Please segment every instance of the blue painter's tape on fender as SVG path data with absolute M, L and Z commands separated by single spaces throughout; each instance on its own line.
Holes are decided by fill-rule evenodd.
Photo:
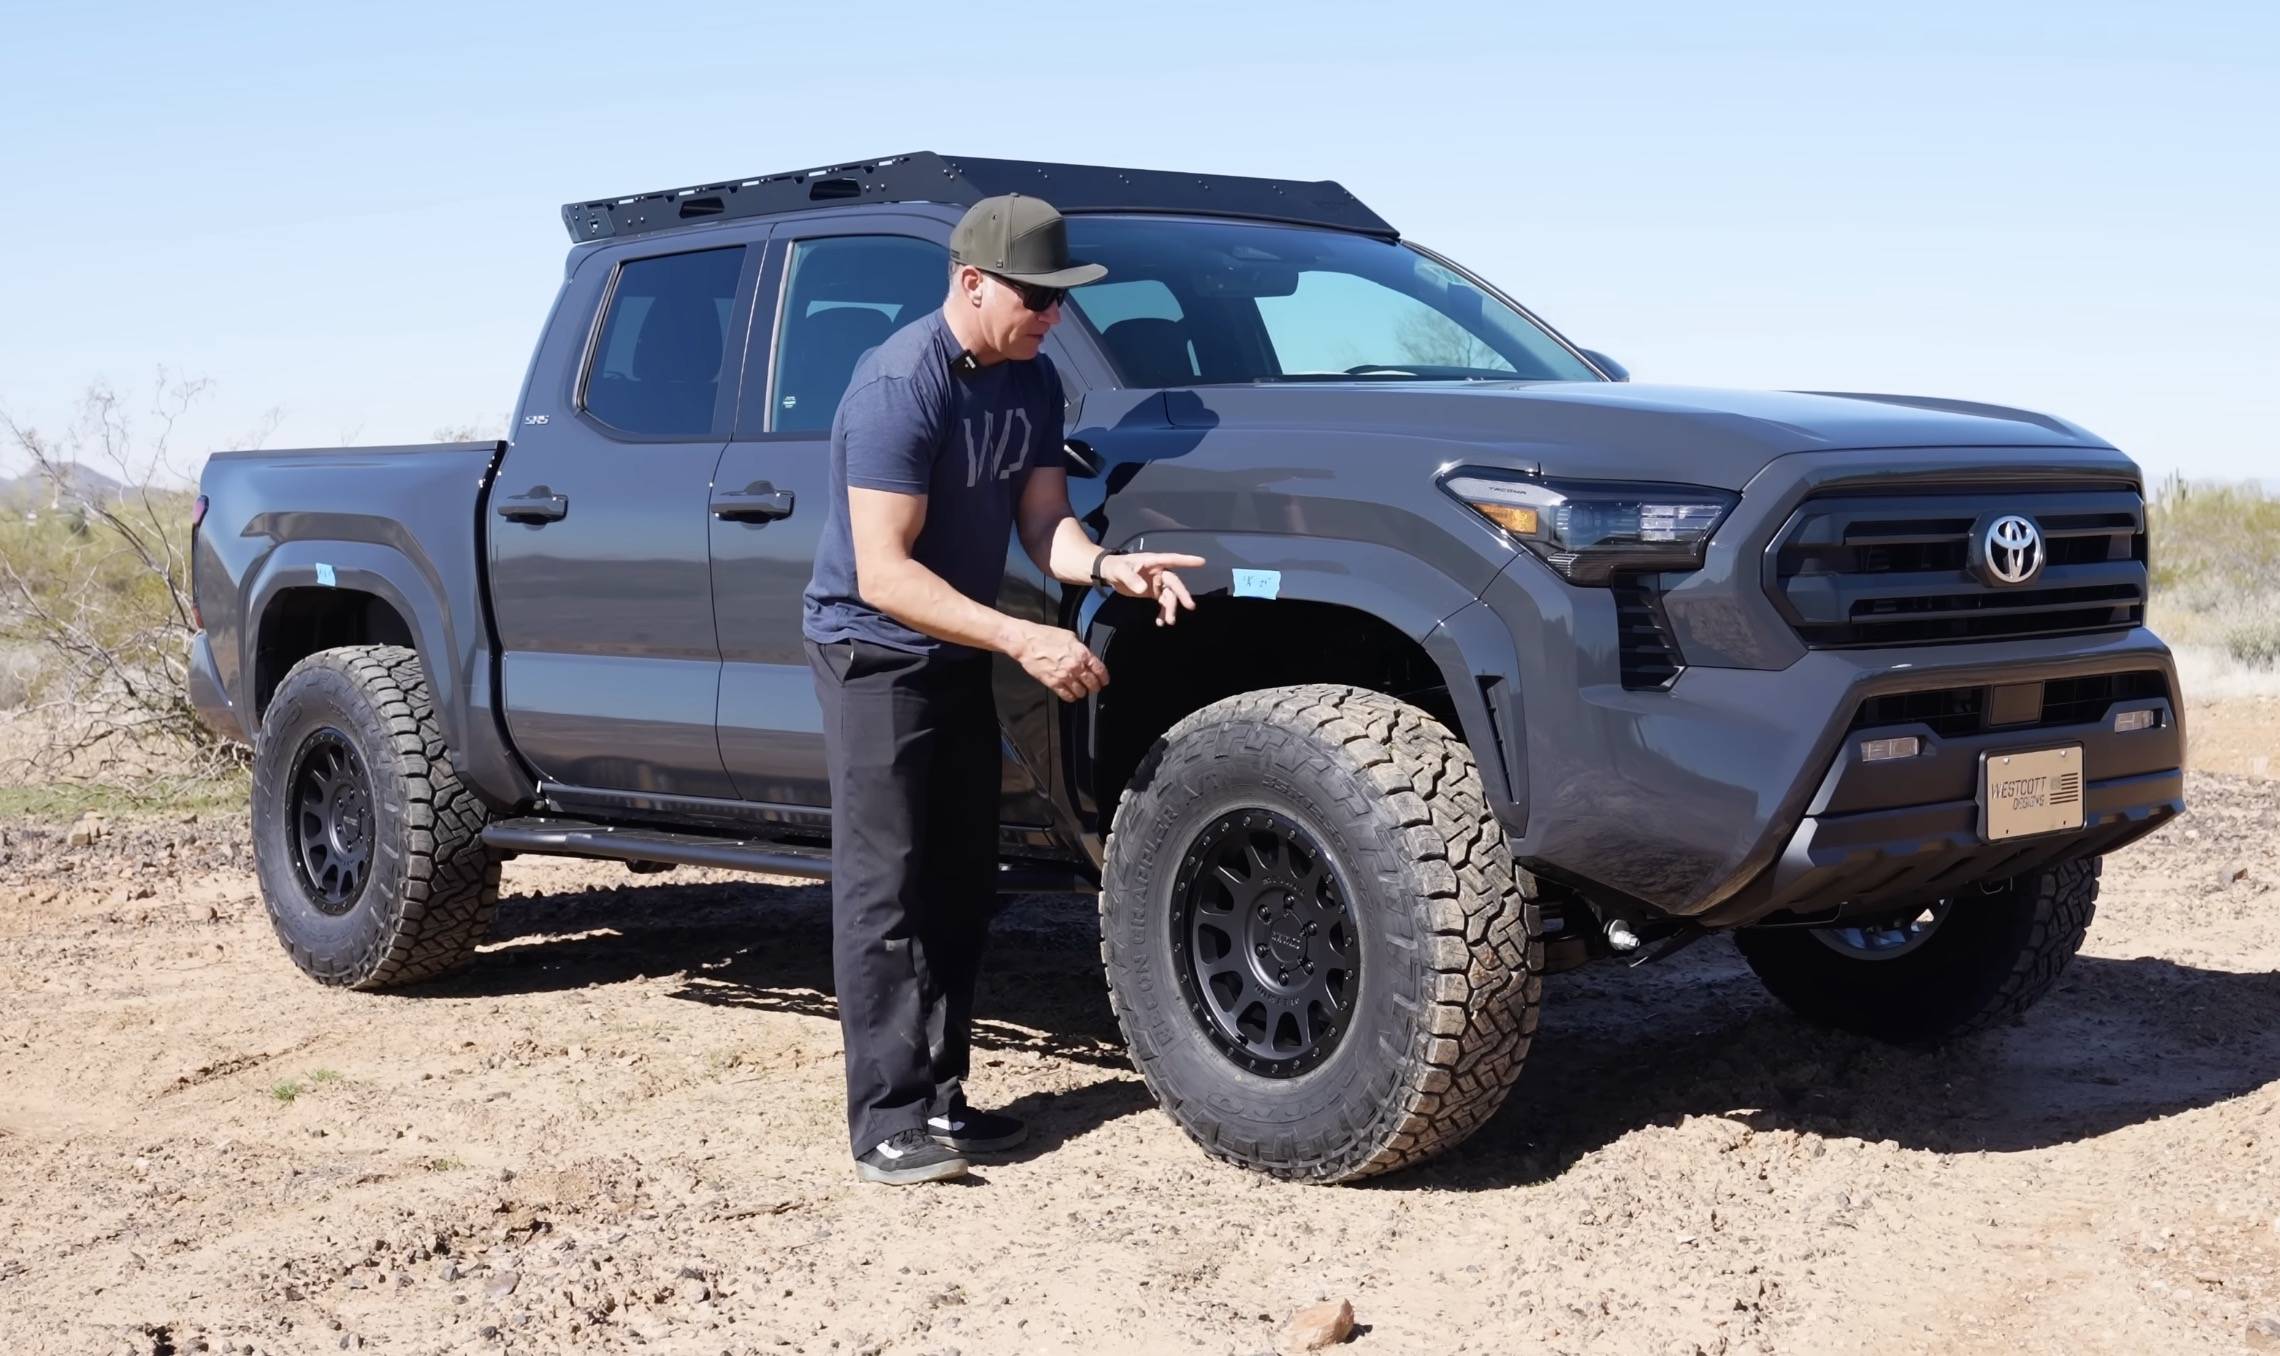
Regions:
M 1234 569 L 1232 596 L 1256 598 L 1273 599 L 1279 597 L 1281 571 L 1267 570 Z

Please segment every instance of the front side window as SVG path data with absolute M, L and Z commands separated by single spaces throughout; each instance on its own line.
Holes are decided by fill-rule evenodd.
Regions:
M 1338 380 L 1600 380 L 1584 362 L 1538 325 L 1467 279 L 1406 245 L 1343 232 L 1289 226 L 1168 219 L 1081 217 L 1068 224 L 1072 254 L 1108 266 L 1106 281 L 1072 291 L 1071 300 L 1128 383 L 1137 386 Z
M 775 346 L 770 428 L 777 431 L 828 431 L 858 359 L 899 329 L 941 306 L 947 291 L 949 255 L 945 246 L 907 236 L 842 236 L 796 242 L 793 248 Z
M 646 436 L 701 436 L 713 432 L 729 323 L 743 258 L 742 246 L 633 260 L 621 267 L 584 385 L 584 409 L 597 419 L 619 431 Z

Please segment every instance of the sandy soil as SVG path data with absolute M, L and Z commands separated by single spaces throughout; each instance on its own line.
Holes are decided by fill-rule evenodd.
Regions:
M 914 1353 L 1270 1351 L 1288 1314 L 1321 1297 L 1352 1300 L 1364 1352 L 2181 1352 L 2280 1348 L 2280 783 L 2234 771 L 2195 774 L 2189 819 L 2109 862 L 2099 919 L 2066 982 L 2022 1024 L 1938 1054 L 1903 1053 L 1805 1027 L 1771 1002 L 1722 940 L 1641 971 L 1591 968 L 1550 981 L 1542 1039 L 1510 1105 L 1467 1147 L 1428 1167 L 1354 1189 L 1288 1187 L 1207 1160 L 1152 1106 L 1117 1045 L 1085 900 L 1015 900 L 1000 921 L 980 1006 L 977 1095 L 1032 1118 L 1034 1142 L 958 1186 L 900 1191 L 857 1184 L 846 1161 L 823 890 L 696 870 L 638 879 L 613 866 L 526 859 L 509 865 L 499 936 L 464 978 L 408 997 L 340 994 L 302 980 L 269 936 L 237 815 L 119 819 L 95 846 L 67 848 L 61 825 L 6 825 L 0 874 L 0 1352 L 611 1351 Z M 2269 710 L 2196 712 L 2194 746 L 2245 759 L 2278 752 Z

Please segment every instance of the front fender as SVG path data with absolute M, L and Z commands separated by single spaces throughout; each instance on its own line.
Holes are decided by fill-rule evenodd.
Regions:
M 1273 534 L 1184 529 L 1151 530 L 1123 544 L 1123 549 L 1195 554 L 1206 559 L 1206 567 L 1182 575 L 1199 599 L 1210 594 L 1332 604 L 1368 613 L 1420 644 L 1440 673 L 1483 778 L 1484 789 L 1500 819 L 1516 831 L 1525 823 L 1526 778 L 1515 756 L 1522 747 L 1519 672 L 1512 638 L 1493 612 L 1478 603 L 1478 593 L 1414 555 L 1379 543 Z M 1110 594 L 1092 589 L 1077 608 L 1076 629 L 1096 654 L 1105 656 L 1115 634 L 1114 611 L 1102 616 Z M 1087 739 L 1099 728 L 1096 697 L 1086 707 Z M 1337 637 L 1325 635 L 1324 646 L 1335 646 Z

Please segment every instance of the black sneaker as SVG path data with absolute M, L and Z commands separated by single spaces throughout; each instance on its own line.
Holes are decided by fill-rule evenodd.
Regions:
M 950 1150 L 985 1153 L 1008 1150 L 1025 1142 L 1027 1125 L 1018 1118 L 1003 1114 L 978 1111 L 961 1106 L 948 1115 L 929 1118 L 926 1128 L 934 1143 Z
M 895 1185 L 909 1185 L 963 1176 L 968 1170 L 968 1162 L 956 1152 L 937 1143 L 927 1130 L 915 1128 L 898 1133 L 857 1158 L 860 1177 L 865 1181 Z

